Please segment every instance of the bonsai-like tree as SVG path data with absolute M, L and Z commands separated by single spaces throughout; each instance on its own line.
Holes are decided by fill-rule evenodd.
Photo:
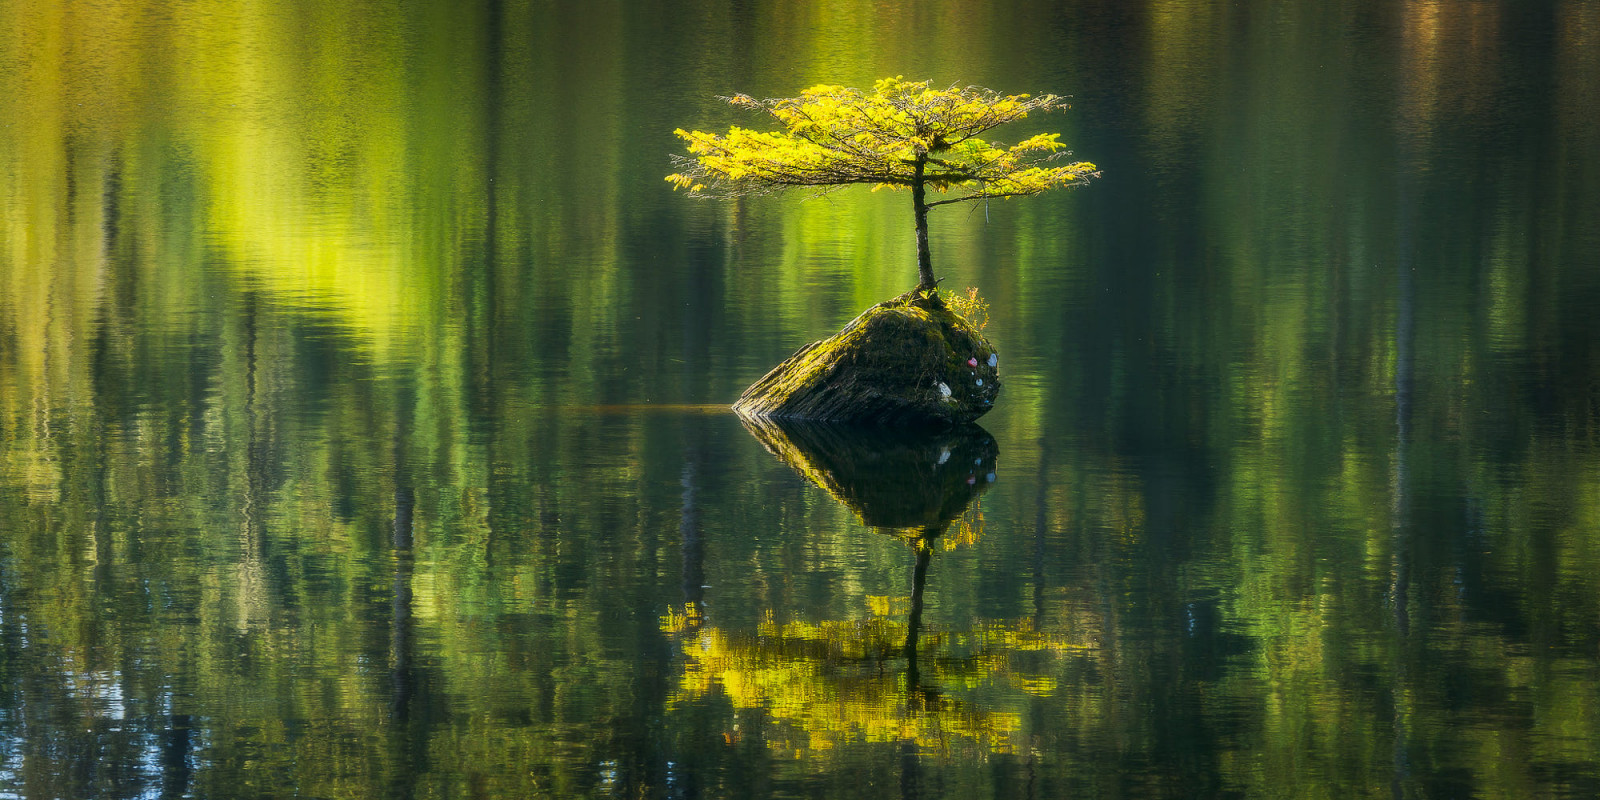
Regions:
M 928 242 L 927 210 L 946 204 L 1037 194 L 1047 190 L 1082 185 L 1100 174 L 1090 162 L 1059 163 L 1066 154 L 1057 134 L 1037 134 L 1008 147 L 977 137 L 992 128 L 1025 118 L 1030 112 L 1065 108 L 1064 98 L 1053 95 L 1005 95 L 980 87 L 933 89 L 930 81 L 908 82 L 899 77 L 877 80 L 871 92 L 833 85 L 817 85 L 792 98 L 758 100 L 740 93 L 724 99 L 733 105 L 766 113 L 783 125 L 784 130 L 770 133 L 733 126 L 726 135 L 678 129 L 675 133 L 688 142 L 689 155 L 673 157 L 680 170 L 666 179 L 696 197 L 741 197 L 797 187 L 816 187 L 823 193 L 852 184 L 911 190 L 918 254 L 918 291 L 936 288 Z M 928 201 L 927 188 L 954 196 Z

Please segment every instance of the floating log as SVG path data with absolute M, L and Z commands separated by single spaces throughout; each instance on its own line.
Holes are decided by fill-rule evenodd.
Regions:
M 992 344 L 964 318 L 947 308 L 935 292 L 913 291 L 869 308 L 832 337 L 806 345 L 745 390 L 732 409 L 745 418 L 791 419 L 888 427 L 943 426 L 972 422 L 992 408 L 999 391 L 998 356 Z

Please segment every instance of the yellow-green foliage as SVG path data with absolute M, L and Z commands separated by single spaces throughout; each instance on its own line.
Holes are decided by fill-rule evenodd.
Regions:
M 768 114 L 783 126 L 783 131 L 763 132 L 734 126 L 725 135 L 679 129 L 675 133 L 688 142 L 690 156 L 677 159 L 682 170 L 666 179 L 695 196 L 740 196 L 802 186 L 829 188 L 859 183 L 896 189 L 913 186 L 922 168 L 921 181 L 938 191 L 960 190 L 960 195 L 926 204 L 930 206 L 960 201 L 1036 194 L 1047 190 L 1083 184 L 1098 174 L 1092 162 L 1054 163 L 1066 154 L 1057 134 L 1037 134 L 1008 147 L 976 138 L 986 130 L 1027 117 L 1028 113 L 1066 107 L 1062 98 L 1054 95 L 1004 95 L 979 87 L 934 89 L 929 81 L 909 82 L 899 77 L 878 80 L 871 91 L 823 84 L 804 90 L 798 97 L 760 100 L 741 94 L 726 98 L 731 104 Z
M 980 296 L 976 287 L 970 287 L 963 293 L 941 291 L 940 295 L 946 307 L 958 316 L 965 320 L 976 330 L 981 331 L 988 325 L 990 305 Z

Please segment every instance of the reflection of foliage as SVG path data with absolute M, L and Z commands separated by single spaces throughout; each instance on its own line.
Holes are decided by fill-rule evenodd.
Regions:
M 984 518 L 980 502 L 975 499 L 971 506 L 955 520 L 937 540 L 941 548 L 946 551 L 975 544 L 982 538 L 984 530 Z
M 662 627 L 678 637 L 684 661 L 683 673 L 668 706 L 690 703 L 711 695 L 725 695 L 736 710 L 760 710 L 788 727 L 789 735 L 768 735 L 768 745 L 795 757 L 830 750 L 847 743 L 913 741 L 921 748 L 941 752 L 970 746 L 995 752 L 1017 752 L 1026 696 L 1051 696 L 1064 659 L 1090 657 L 1100 646 L 1093 638 L 1038 631 L 1028 621 L 988 622 L 962 633 L 924 633 L 920 641 L 921 686 L 906 686 L 907 673 L 886 663 L 898 654 L 907 634 L 906 623 L 881 612 L 903 609 L 910 599 L 880 597 L 871 602 L 872 615 L 863 620 L 777 623 L 770 614 L 753 634 L 739 634 L 716 628 L 682 628 L 666 617 Z M 962 700 L 982 694 L 982 703 Z

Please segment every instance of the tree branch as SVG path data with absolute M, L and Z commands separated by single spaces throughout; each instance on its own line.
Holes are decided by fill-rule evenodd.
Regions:
M 930 209 L 939 206 L 972 201 L 990 199 L 997 199 L 1032 195 L 1041 193 L 1043 189 L 1038 191 L 993 193 L 980 193 L 926 203 L 925 207 Z

